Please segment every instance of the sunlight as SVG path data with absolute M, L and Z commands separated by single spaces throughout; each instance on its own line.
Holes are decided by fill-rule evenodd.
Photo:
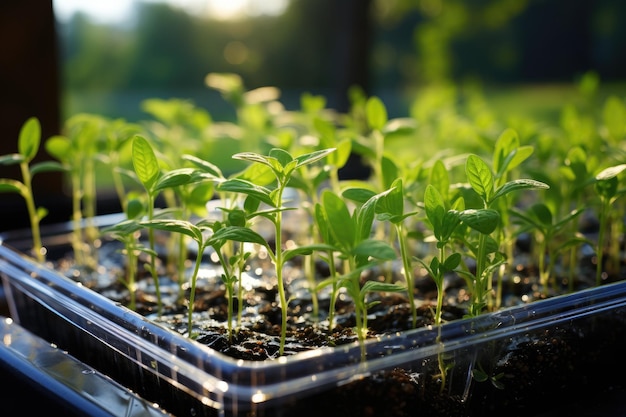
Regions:
M 225 20 L 241 17 L 245 15 L 249 0 L 207 0 L 206 4 L 207 8 L 206 13 L 210 16 L 218 19 Z
M 204 15 L 210 18 L 222 20 L 228 20 L 265 15 L 278 15 L 284 12 L 290 0 L 118 0 L 96 1 L 74 0 L 53 0 L 55 15 L 59 21 L 66 22 L 77 12 L 85 13 L 91 19 L 100 23 L 122 23 L 132 18 L 136 4 L 140 2 L 166 3 L 195 15 Z

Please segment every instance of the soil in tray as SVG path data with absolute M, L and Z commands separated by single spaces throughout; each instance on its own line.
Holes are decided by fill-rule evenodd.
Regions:
M 425 360 L 418 369 L 389 369 L 320 394 L 302 398 L 281 408 L 281 415 L 307 416 L 481 416 L 505 413 L 509 416 L 549 416 L 564 409 L 564 405 L 579 404 L 578 410 L 600 406 L 600 399 L 625 389 L 626 362 L 620 359 L 626 340 L 626 311 L 618 310 L 613 316 L 520 335 L 494 342 L 478 354 L 475 365 L 487 379 L 473 375 L 469 392 L 450 392 L 442 386 L 437 357 Z M 271 271 L 271 265 L 254 265 L 246 275 L 241 326 L 229 337 L 225 324 L 227 316 L 226 290 L 220 280 L 218 267 L 207 258 L 198 280 L 193 329 L 196 341 L 233 358 L 255 361 L 275 360 L 278 356 L 281 315 L 275 283 L 265 271 Z M 317 316 L 313 315 L 313 305 L 300 264 L 290 264 L 286 275 L 287 289 L 290 295 L 298 295 L 289 304 L 287 337 L 284 354 L 289 355 L 323 346 L 336 346 L 357 341 L 351 301 L 343 293 L 336 301 L 336 324 L 329 330 L 326 317 L 329 307 L 328 293 L 319 293 Z M 160 318 L 155 313 L 156 301 L 150 280 L 139 280 L 137 294 L 137 311 L 183 335 L 187 336 L 187 308 L 179 301 L 179 285 L 163 277 L 160 290 L 168 303 Z M 379 303 L 371 308 L 368 321 L 369 337 L 411 329 L 411 315 L 406 294 L 373 294 Z M 128 293 L 117 277 L 123 275 L 116 241 L 100 249 L 100 258 L 108 263 L 97 278 L 90 277 L 91 286 L 108 297 L 121 302 L 127 301 Z M 511 305 L 543 298 L 533 283 L 531 269 L 519 267 L 516 279 L 505 285 L 504 303 Z M 417 280 L 414 296 L 418 303 L 418 327 L 433 324 L 436 289 L 430 277 Z M 443 321 L 458 319 L 466 315 L 464 281 L 457 277 L 450 277 L 447 284 Z M 68 260 L 59 264 L 71 276 L 81 275 Z M 375 271 L 362 279 L 379 279 L 380 271 Z M 323 277 L 325 265 L 316 264 Z

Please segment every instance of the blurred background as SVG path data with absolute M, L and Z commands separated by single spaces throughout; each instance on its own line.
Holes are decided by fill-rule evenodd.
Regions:
M 328 97 L 330 107 L 345 110 L 347 105 L 346 90 L 351 85 L 360 85 L 368 94 L 379 95 L 390 108 L 392 116 L 404 115 L 421 86 L 445 83 L 463 85 L 479 83 L 499 105 L 507 97 L 506 111 L 525 111 L 538 105 L 549 113 L 549 105 L 567 98 L 567 91 L 585 72 L 594 71 L 608 88 L 616 88 L 626 75 L 626 13 L 626 3 L 618 0 L 168 0 L 114 0 L 108 1 L 54 0 L 64 117 L 79 111 L 91 111 L 134 119 L 142 117 L 139 102 L 146 97 L 187 97 L 219 114 L 221 104 L 202 83 L 208 72 L 234 72 L 242 76 L 246 87 L 278 86 L 286 107 L 298 106 L 300 93 L 308 91 Z M 513 95 L 518 108 L 508 106 Z
M 463 101 L 463 92 L 480 90 L 486 104 L 499 118 L 527 117 L 556 124 L 565 103 L 581 100 L 581 89 L 593 91 L 597 104 L 610 95 L 626 98 L 626 6 L 623 0 L 173 0 L 4 0 L 0 6 L 0 127 L 3 133 L 1 154 L 15 152 L 18 132 L 26 118 L 37 115 L 42 123 L 42 140 L 60 132 L 65 120 L 78 113 L 93 113 L 134 122 L 148 117 L 141 104 L 147 98 L 183 98 L 206 110 L 215 121 L 235 118 L 232 107 L 217 92 L 204 85 L 207 73 L 239 73 L 247 89 L 273 85 L 281 90 L 281 101 L 287 109 L 299 109 L 303 92 L 326 96 L 327 106 L 342 112 L 349 110 L 349 90 L 356 85 L 366 94 L 382 97 L 391 118 L 410 115 L 416 99 L 435 89 L 452 92 L 454 100 Z M 41 204 L 52 209 L 67 202 L 60 200 L 61 176 L 49 174 L 39 182 Z M 4 228 L 26 224 L 22 199 L 3 193 Z M 58 211 L 45 222 L 67 219 L 67 212 Z M 17 172 L 2 166 L 0 177 L 12 176 Z M 425 107 L 438 105 L 436 98 Z

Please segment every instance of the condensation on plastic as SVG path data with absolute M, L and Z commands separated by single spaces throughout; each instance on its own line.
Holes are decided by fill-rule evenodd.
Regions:
M 421 362 L 440 354 L 455 358 L 457 376 L 449 380 L 457 384 L 460 395 L 467 395 L 470 375 L 477 353 L 487 348 L 488 343 L 556 326 L 566 326 L 574 321 L 609 314 L 616 309 L 626 307 L 626 282 L 611 284 L 508 309 L 474 318 L 454 321 L 435 328 L 424 328 L 385 336 L 366 341 L 367 361 L 360 361 L 360 348 L 357 343 L 335 348 L 327 347 L 263 362 L 236 360 L 168 330 L 112 301 L 37 263 L 3 243 L 0 247 L 0 271 L 11 315 L 17 322 L 44 338 L 70 351 L 82 354 L 86 362 L 99 369 L 104 367 L 125 385 L 143 395 L 154 395 L 161 400 L 176 403 L 183 397 L 192 399 L 195 414 L 200 415 L 202 407 L 215 411 L 220 415 L 249 410 L 265 409 L 354 381 L 378 371 L 401 367 L 419 368 Z

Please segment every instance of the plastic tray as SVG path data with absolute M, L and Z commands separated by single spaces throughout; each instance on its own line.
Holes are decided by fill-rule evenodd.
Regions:
M 360 361 L 360 349 L 357 343 L 335 348 L 328 347 L 266 362 L 235 360 L 168 330 L 55 272 L 14 250 L 5 243 L 0 244 L 0 272 L 11 316 L 17 323 L 72 354 L 175 415 L 211 416 L 218 415 L 317 415 L 320 398 L 332 398 L 329 393 L 355 382 L 366 380 L 378 372 L 398 368 L 409 369 L 419 377 L 423 368 L 443 355 L 453 365 L 448 380 L 450 391 L 466 400 L 472 398 L 472 388 L 479 383 L 472 380 L 472 372 L 478 364 L 489 367 L 510 352 L 512 343 L 522 343 L 553 328 L 564 328 L 583 323 L 593 339 L 594 320 L 616 320 L 626 328 L 626 282 L 615 283 L 481 316 L 447 323 L 439 328 L 423 328 L 370 340 L 366 343 L 367 361 Z M 611 349 L 622 350 L 626 347 L 622 332 L 611 344 Z M 593 355 L 599 357 L 609 353 L 605 344 L 599 343 Z M 483 404 L 490 404 L 490 398 L 482 398 Z
M 23 328 L 9 318 L 0 317 L 0 373 L 12 383 L 2 388 L 0 395 L 4 400 L 1 406 L 3 415 L 22 415 L 26 414 L 103 417 L 125 416 L 132 417 L 168 417 L 166 413 L 109 378 Z

